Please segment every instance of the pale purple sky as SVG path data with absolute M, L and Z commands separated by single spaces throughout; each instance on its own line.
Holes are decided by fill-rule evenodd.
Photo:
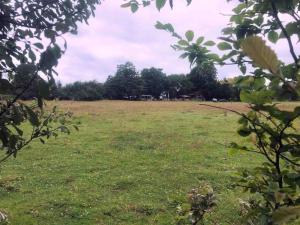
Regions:
M 178 33 L 183 34 L 190 29 L 195 31 L 196 36 L 205 36 L 209 40 L 216 40 L 221 34 L 221 29 L 225 27 L 228 22 L 229 18 L 221 14 L 230 14 L 235 2 L 228 3 L 224 0 L 194 0 L 190 6 L 186 7 L 185 1 L 175 1 L 175 5 L 173 11 L 166 7 L 159 13 L 153 6 L 141 9 L 136 13 L 133 14 L 129 9 L 120 8 L 121 0 L 107 0 L 97 7 L 96 13 L 96 17 L 89 20 L 89 26 L 83 24 L 79 26 L 79 34 L 75 36 L 73 35 L 67 35 L 68 48 L 67 52 L 60 61 L 58 68 L 59 75 L 58 79 L 64 84 L 79 80 L 83 81 L 96 80 L 100 82 L 104 82 L 108 75 L 113 75 L 116 71 L 116 66 L 130 60 L 139 70 L 145 68 L 152 67 L 162 68 L 164 72 L 168 74 L 181 73 L 188 73 L 190 69 L 188 61 L 179 58 L 180 53 L 173 50 L 170 46 L 175 40 L 169 33 L 159 30 L 154 27 L 156 21 L 173 24 Z M 234 67 L 223 67 L 218 69 L 218 78 L 232 77 L 240 74 L 238 70 Z M 284 51 L 285 47 L 278 49 L 279 53 Z

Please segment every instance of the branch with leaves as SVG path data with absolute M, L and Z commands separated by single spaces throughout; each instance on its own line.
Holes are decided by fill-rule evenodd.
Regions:
M 67 44 L 63 36 L 67 33 L 77 34 L 78 22 L 83 22 L 88 23 L 88 19 L 93 16 L 97 5 L 102 2 L 99 0 L 91 0 L 73 1 L 69 0 L 63 1 L 52 0 L 48 1 L 33 1 L 29 0 L 19 1 L 0 1 L 0 4 L 0 88 L 0 96 L 7 96 L 4 100 L 0 102 L 0 133 L 1 149 L 5 151 L 6 155 L 0 163 L 4 161 L 11 156 L 16 156 L 19 151 L 34 140 L 39 139 L 44 142 L 43 137 L 47 139 L 52 136 L 56 136 L 58 132 L 69 133 L 69 129 L 66 123 L 71 114 L 67 113 L 61 113 L 54 109 L 50 112 L 44 108 L 44 99 L 48 97 L 54 78 L 57 73 L 54 68 L 58 65 L 59 60 L 66 50 Z M 25 103 L 21 101 L 28 90 L 35 85 L 37 91 L 33 96 L 36 100 L 34 104 Z M 26 137 L 26 129 L 23 128 L 25 124 L 30 124 L 32 131 L 31 135 Z M 58 39 L 62 40 L 64 44 L 60 45 Z

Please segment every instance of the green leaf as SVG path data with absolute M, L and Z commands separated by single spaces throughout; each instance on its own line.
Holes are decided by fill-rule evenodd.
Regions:
M 133 3 L 130 5 L 132 13 L 135 13 L 138 9 L 138 4 L 134 3 Z
M 232 48 L 232 47 L 229 43 L 225 42 L 222 42 L 217 45 L 218 49 L 223 51 L 224 50 L 231 50 Z
M 247 70 L 247 67 L 243 64 L 242 63 L 239 67 L 240 71 L 245 75 Z
M 17 132 L 20 136 L 23 136 L 23 132 L 24 134 L 23 130 L 22 130 L 18 127 L 16 125 L 12 125 Z
M 256 19 L 255 18 L 253 22 L 260 27 L 263 23 L 264 21 L 264 16 L 263 15 L 259 15 Z
M 214 46 L 215 44 L 215 42 L 213 41 L 208 41 L 206 42 L 202 45 L 209 46 Z
M 186 32 L 185 35 L 185 36 L 190 43 L 193 39 L 194 37 L 194 32 L 190 30 Z
M 38 113 L 36 113 L 29 107 L 25 105 L 24 105 L 26 110 L 29 117 L 29 122 L 34 126 L 39 126 L 39 120 L 37 114 Z
M 240 94 L 240 98 L 242 102 L 244 102 L 252 104 L 262 105 L 266 103 L 270 103 L 272 102 L 273 92 L 268 90 L 254 91 L 250 91 L 242 90 Z
M 188 46 L 189 46 L 189 43 L 187 41 L 183 40 L 179 40 L 178 43 L 179 45 Z
M 252 36 L 243 40 L 241 44 L 241 47 L 243 51 L 249 58 L 253 60 L 255 64 L 263 69 L 267 69 L 274 74 L 277 74 L 279 70 L 279 61 L 276 54 L 275 53 L 271 48 L 266 45 L 264 40 L 260 37 L 256 36 Z
M 61 132 L 65 133 L 70 134 L 70 129 L 69 131 L 68 127 L 64 126 L 61 126 L 60 129 Z
M 157 21 L 155 25 L 155 28 L 158 29 L 163 30 L 164 28 L 164 24 L 160 23 L 162 22 Z
M 238 123 L 244 125 L 244 126 L 248 125 L 248 121 L 249 122 L 245 117 L 241 117 L 238 121 Z
M 239 53 L 235 50 L 233 50 L 227 54 L 223 55 L 222 60 L 224 61 L 229 59 L 233 57 L 233 56 L 238 54 Z
M 230 17 L 230 22 L 235 22 L 237 24 L 241 24 L 243 20 L 243 16 L 241 15 L 234 15 Z
M 247 4 L 243 3 L 240 3 L 240 4 L 236 6 L 233 10 L 233 11 L 235 14 L 239 14 L 243 11 L 242 10 L 246 8 Z
M 146 7 L 150 5 L 152 3 L 149 1 L 143 1 L 143 6 Z
M 36 57 L 33 51 L 30 49 L 29 52 L 29 57 L 32 61 L 33 63 L 36 59 Z
M 36 66 L 33 64 L 20 64 L 17 69 L 18 70 L 16 70 L 18 74 L 29 75 L 29 74 L 33 75 L 34 73 L 35 71 L 36 73 Z
M 79 127 L 75 125 L 72 126 L 74 127 L 76 131 L 79 131 Z
M 238 131 L 238 134 L 243 137 L 246 137 L 250 135 L 251 134 L 251 130 L 245 127 L 242 128 L 241 127 Z
M 223 29 L 222 28 L 222 33 L 225 35 L 229 35 L 233 33 L 234 32 L 234 28 L 230 27 L 228 27 Z
M 220 57 L 216 54 L 212 53 L 208 54 L 207 53 L 207 57 L 208 57 L 214 61 L 220 61 Z
M 184 53 L 180 55 L 180 58 L 184 59 L 189 56 L 189 53 Z
M 155 25 L 155 28 L 161 30 L 165 30 L 169 32 L 173 33 L 174 36 L 174 28 L 171 23 L 164 24 L 158 21 L 157 22 Z
M 40 49 L 43 49 L 43 44 L 41 43 L 34 43 L 33 45 Z
M 40 68 L 42 68 L 44 70 L 48 69 L 52 69 L 52 67 L 57 65 L 58 64 L 58 60 L 61 56 L 61 52 L 60 48 L 56 45 L 53 47 L 48 47 L 46 51 L 44 51 L 41 55 L 39 65 L 40 63 Z
M 169 23 L 165 24 L 164 25 L 164 29 L 172 33 L 174 32 L 174 27 Z
M 167 0 L 156 0 L 156 8 L 160 11 L 165 5 Z
M 122 8 L 126 8 L 131 6 L 131 2 L 128 2 L 121 5 Z
M 291 36 L 294 34 L 298 34 L 300 31 L 300 29 L 297 23 L 298 22 L 290 22 L 292 23 L 288 23 L 286 26 L 286 30 L 290 37 Z
M 204 41 L 204 37 L 203 36 L 199 37 L 196 41 L 196 44 L 199 45 Z
M 56 35 L 57 35 L 56 32 L 50 29 L 46 29 L 48 30 L 45 30 L 45 37 L 50 38 L 48 39 L 54 40 Z
M 279 37 L 278 33 L 274 31 L 271 31 L 268 33 L 268 37 L 269 41 L 270 41 L 275 44 L 278 40 L 279 38 Z

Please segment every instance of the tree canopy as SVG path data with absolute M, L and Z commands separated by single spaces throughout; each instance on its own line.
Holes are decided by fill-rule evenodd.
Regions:
M 213 64 L 208 62 L 209 63 L 203 63 L 193 68 L 189 74 L 188 75 L 189 80 L 190 80 L 193 85 L 192 91 L 202 96 L 206 99 L 211 99 L 215 97 L 216 97 L 217 93 L 218 86 L 217 77 L 217 71 L 214 65 Z
M 54 81 L 53 77 L 56 73 L 54 67 L 58 65 L 58 61 L 67 48 L 67 44 L 63 36 L 66 33 L 77 34 L 78 22 L 83 22 L 87 23 L 90 16 L 94 15 L 96 5 L 100 4 L 101 0 L 83 0 L 77 1 L 67 0 L 63 1 L 55 0 L 5 0 L 0 2 L 0 79 L 1 95 L 6 96 L 5 101 L 1 101 L 0 106 L 0 119 L 1 123 L 0 128 L 1 149 L 5 150 L 7 155 L 3 160 L 12 155 L 16 156 L 17 152 L 27 145 L 33 140 L 39 138 L 44 143 L 43 137 L 48 138 L 53 135 L 56 136 L 58 131 L 69 133 L 69 129 L 65 125 L 66 119 L 59 119 L 71 114 L 58 113 L 57 109 L 53 109 L 50 114 L 43 110 L 43 98 L 47 97 L 50 88 Z M 29 105 L 18 101 L 27 96 L 32 88 L 36 88 L 30 97 L 36 97 L 36 103 Z M 32 131 L 29 135 L 23 128 L 23 123 L 31 122 Z M 52 122 L 57 122 L 55 128 Z
M 69 84 L 65 86 L 59 86 L 55 97 L 62 100 L 66 100 L 85 101 L 89 101 L 102 100 L 104 97 L 104 89 L 103 84 L 96 81 L 92 81 L 84 82 L 76 81 L 76 82 Z
M 159 98 L 163 91 L 164 92 L 166 89 L 167 84 L 167 80 L 166 73 L 165 75 L 162 71 L 162 69 L 158 69 L 153 67 L 149 69 L 143 69 L 141 72 L 141 78 L 143 82 L 143 94 L 150 95 L 151 95 L 157 99 Z
M 216 98 L 230 100 L 238 100 L 236 89 L 231 83 L 226 82 L 226 80 L 218 80 L 214 66 L 208 65 L 203 64 L 202 67 L 196 67 L 188 74 L 178 74 L 166 75 L 161 69 L 152 67 L 142 69 L 140 73 L 131 62 L 129 62 L 117 66 L 117 71 L 113 76 L 109 76 L 106 81 L 102 84 L 95 81 L 85 82 L 76 82 L 63 86 L 59 84 L 52 86 L 51 96 L 59 99 L 72 100 L 99 100 L 104 98 L 109 99 L 115 99 L 122 100 L 127 99 L 136 100 L 140 99 L 142 95 L 149 95 L 156 99 L 167 98 L 172 99 L 181 98 L 184 96 L 193 99 L 199 98 L 203 100 L 211 100 L 212 98 Z
M 132 63 L 128 62 L 120 66 L 119 64 L 117 67 L 117 71 L 115 75 L 116 76 L 110 76 L 105 83 L 105 90 L 106 94 L 105 95 L 110 99 L 122 99 L 126 98 L 128 99 L 131 97 L 138 96 L 141 94 L 142 88 L 142 80 L 135 67 Z

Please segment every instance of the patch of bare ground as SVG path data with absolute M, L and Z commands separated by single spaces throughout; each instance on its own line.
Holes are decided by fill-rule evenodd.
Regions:
M 211 111 L 218 111 L 223 110 L 207 106 L 201 105 L 199 104 L 205 104 L 233 110 L 240 112 L 245 112 L 249 110 L 249 105 L 245 103 L 235 102 L 223 102 L 218 103 L 208 102 L 186 101 L 116 101 L 104 100 L 102 101 L 86 102 L 64 101 L 50 101 L 46 104 L 50 107 L 56 105 L 61 109 L 70 111 L 77 115 L 94 115 L 114 113 L 118 112 L 121 113 L 140 113 L 162 111 L 186 112 Z M 296 106 L 300 106 L 300 102 L 284 102 L 278 103 L 281 108 L 287 110 L 293 110 Z

